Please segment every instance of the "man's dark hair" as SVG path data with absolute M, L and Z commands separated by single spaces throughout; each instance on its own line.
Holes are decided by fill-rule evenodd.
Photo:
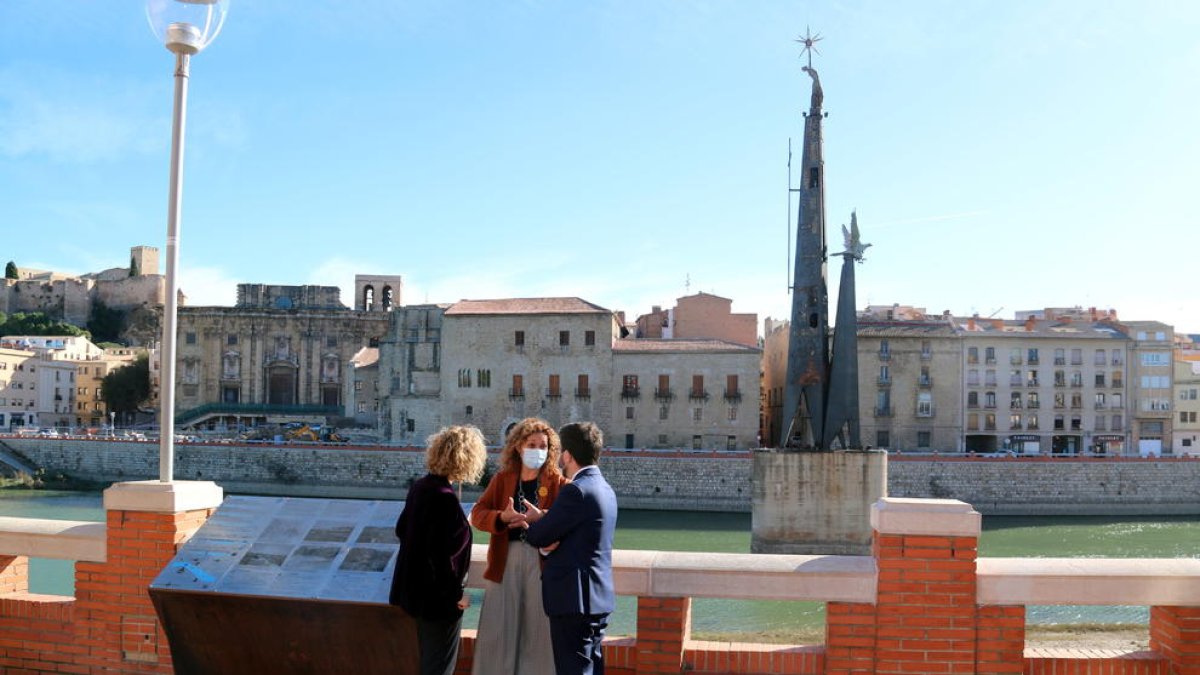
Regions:
M 569 452 L 576 463 L 582 467 L 597 464 L 603 448 L 603 437 L 599 427 L 590 422 L 567 424 L 560 429 L 559 435 L 563 450 Z

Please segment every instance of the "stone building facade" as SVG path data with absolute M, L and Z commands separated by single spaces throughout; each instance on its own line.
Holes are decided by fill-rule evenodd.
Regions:
M 403 284 L 402 277 L 398 275 L 355 275 L 355 292 L 353 306 L 357 311 L 382 312 L 390 312 L 402 306 L 402 297 Z
M 176 395 L 179 425 L 248 425 L 285 420 L 323 421 L 330 416 L 340 416 L 344 410 L 344 391 L 350 360 L 365 346 L 373 346 L 388 330 L 389 314 L 351 311 L 338 303 L 338 288 L 307 286 L 270 286 L 243 284 L 238 287 L 239 304 L 234 307 L 180 307 Z
M 613 342 L 612 380 L 615 388 L 607 443 L 613 447 L 658 449 L 681 448 L 697 450 L 743 450 L 758 447 L 759 369 L 761 351 L 756 348 L 721 340 L 687 339 L 620 339 Z
M 423 304 L 396 308 L 391 314 L 391 322 L 387 335 L 380 340 L 378 375 L 381 401 L 379 431 L 384 438 L 399 444 L 418 445 L 440 428 L 443 414 L 441 402 L 442 386 L 441 364 L 442 360 L 442 340 L 444 317 L 448 304 Z
M 639 340 L 623 338 L 619 317 L 609 310 L 577 298 L 531 298 L 525 299 L 467 300 L 449 305 L 416 305 L 393 310 L 390 334 L 380 342 L 380 383 L 384 389 L 382 434 L 394 443 L 418 444 L 443 425 L 468 423 L 480 427 L 491 444 L 500 444 L 511 424 L 527 416 L 540 416 L 555 426 L 582 420 L 597 422 L 612 447 L 693 447 L 699 435 L 701 448 L 752 447 L 756 434 L 759 349 L 712 340 Z M 677 398 L 666 402 L 666 417 L 651 385 L 626 388 L 626 382 L 658 381 L 663 377 L 676 383 Z M 734 406 L 726 399 L 725 389 L 730 381 L 735 382 Z M 697 375 L 703 383 L 694 398 L 688 395 Z
M 445 310 L 442 334 L 441 400 L 444 424 L 469 423 L 479 427 L 491 443 L 501 444 L 509 426 L 525 417 L 540 416 L 556 427 L 574 421 L 592 420 L 606 432 L 611 433 L 613 384 L 612 367 L 613 341 L 621 332 L 612 311 L 577 298 L 532 298 L 528 299 L 466 300 L 454 304 Z

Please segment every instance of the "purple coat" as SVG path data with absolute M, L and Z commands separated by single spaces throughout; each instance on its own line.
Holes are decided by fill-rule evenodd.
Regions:
M 396 524 L 396 534 L 401 543 L 389 599 L 392 605 L 399 605 L 412 616 L 429 619 L 452 619 L 462 615 L 457 605 L 462 596 L 471 556 L 472 531 L 458 499 L 446 477 L 428 474 L 413 484 L 408 493 L 405 506 Z

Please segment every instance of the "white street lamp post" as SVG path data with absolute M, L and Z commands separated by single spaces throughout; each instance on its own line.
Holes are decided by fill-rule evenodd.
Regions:
M 160 379 L 160 452 L 159 481 L 165 483 L 172 483 L 174 464 L 174 417 L 178 282 L 177 278 L 179 234 L 181 215 L 185 123 L 190 57 L 205 48 L 219 33 L 227 12 L 228 0 L 147 0 L 146 15 L 155 34 L 176 57 L 166 252 L 166 292 L 163 322 Z

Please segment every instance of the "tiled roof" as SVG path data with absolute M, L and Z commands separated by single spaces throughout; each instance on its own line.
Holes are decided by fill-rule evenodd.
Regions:
M 760 349 L 736 343 L 714 339 L 670 339 L 648 338 L 632 338 L 613 341 L 613 352 L 632 353 L 700 352 L 707 353 L 761 353 Z
M 358 368 L 363 368 L 377 364 L 379 357 L 379 349 L 372 347 L 362 347 L 351 359 L 351 363 Z
M 859 318 L 857 334 L 861 336 L 883 337 L 894 336 L 912 336 L 916 335 L 938 337 L 954 337 L 954 328 L 944 321 L 913 321 L 891 320 L 875 320 Z
M 553 297 L 551 298 L 520 298 L 477 300 L 462 300 L 450 306 L 446 311 L 445 315 L 534 314 L 565 314 L 598 313 L 611 314 L 609 310 L 576 297 Z
M 1127 339 L 1127 335 L 1123 333 L 1117 325 L 1103 322 L 1076 321 L 1053 319 L 1038 319 L 1027 321 L 979 318 L 973 319 L 956 317 L 955 322 L 959 333 L 966 337 L 975 336 L 1020 337 L 1061 337 L 1085 339 Z

